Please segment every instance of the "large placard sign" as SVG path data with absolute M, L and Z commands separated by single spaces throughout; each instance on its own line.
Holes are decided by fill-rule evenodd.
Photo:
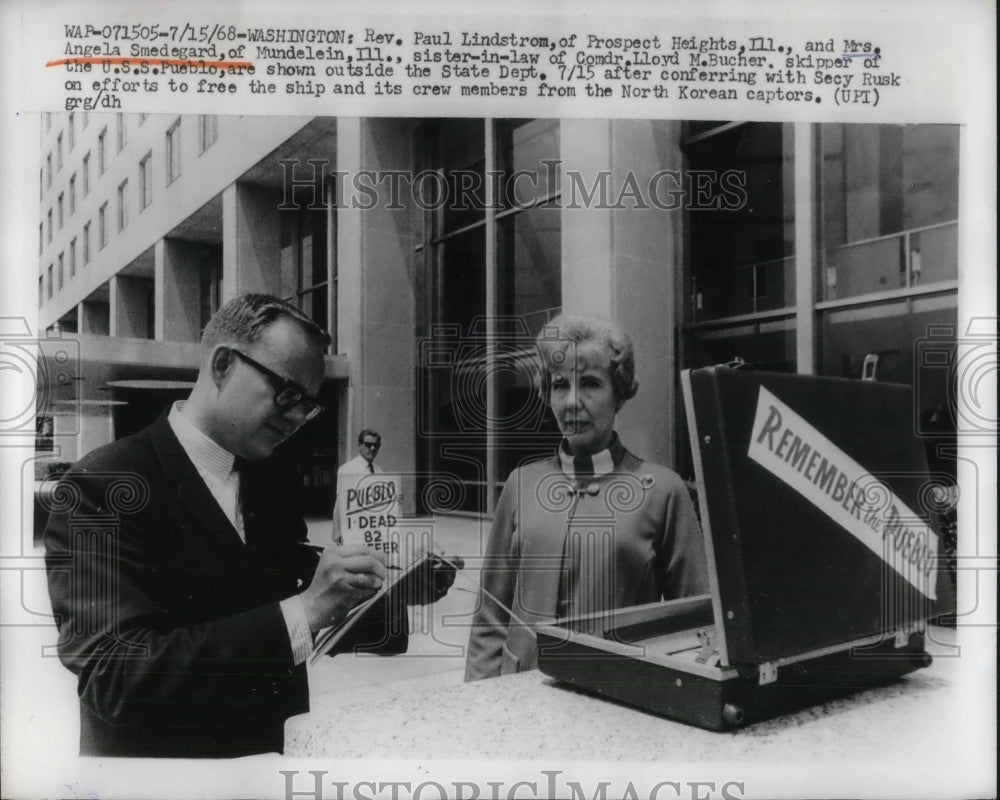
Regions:
M 888 486 L 871 475 L 868 471 L 765 387 L 760 386 L 747 455 L 809 501 L 886 562 L 889 566 L 926 597 L 936 599 L 936 573 L 938 537 Z
M 400 485 L 399 476 L 387 473 L 376 473 L 344 476 L 337 486 L 337 508 L 340 537 L 344 545 L 362 544 L 387 556 L 399 555 L 399 543 L 394 533 L 399 517 Z

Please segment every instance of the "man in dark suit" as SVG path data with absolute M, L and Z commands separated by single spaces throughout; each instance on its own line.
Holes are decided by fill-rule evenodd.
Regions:
M 305 663 L 316 631 L 343 618 L 352 607 L 377 591 L 385 577 L 385 565 L 365 548 L 328 548 L 320 555 L 307 542 L 295 482 L 271 451 L 321 409 L 315 397 L 323 377 L 323 353 L 330 337 L 294 307 L 268 295 L 245 295 L 230 302 L 212 318 L 203 335 L 203 361 L 192 395 L 144 431 L 95 450 L 75 465 L 60 484 L 45 534 L 49 589 L 59 630 L 59 657 L 79 678 L 82 755 L 227 757 L 282 750 L 284 719 L 309 709 Z M 338 650 L 362 648 L 386 654 L 405 651 L 407 643 L 406 607 L 396 594 L 390 594 Z

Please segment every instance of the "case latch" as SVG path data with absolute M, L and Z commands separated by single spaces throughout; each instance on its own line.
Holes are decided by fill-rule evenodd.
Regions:
M 695 659 L 697 663 L 713 666 L 719 665 L 720 657 L 718 651 L 714 644 L 712 632 L 704 629 L 699 629 L 696 633 L 700 646 L 700 650 Z
M 759 684 L 764 685 L 776 682 L 778 669 L 776 665 L 770 662 L 766 662 L 759 665 Z

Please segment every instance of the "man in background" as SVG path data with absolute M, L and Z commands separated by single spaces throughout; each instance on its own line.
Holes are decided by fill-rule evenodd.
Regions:
M 380 434 L 370 429 L 365 429 L 358 435 L 358 456 L 347 462 L 338 469 L 338 477 L 343 474 L 348 475 L 373 474 L 384 471 L 374 463 L 382 445 L 382 440 Z
M 343 543 L 345 533 L 352 529 L 348 519 L 347 491 L 356 489 L 370 475 L 383 474 L 383 469 L 374 462 L 382 446 L 381 435 L 376 431 L 366 428 L 360 432 L 357 438 L 358 454 L 337 469 L 337 495 L 334 514 L 334 540 L 339 543 Z

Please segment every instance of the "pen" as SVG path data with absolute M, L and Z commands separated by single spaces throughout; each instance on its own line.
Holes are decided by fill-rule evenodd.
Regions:
M 310 542 L 306 542 L 302 544 L 304 544 L 311 549 L 317 552 L 321 552 L 327 549 L 323 546 L 314 544 Z M 392 564 L 388 564 L 384 566 L 389 570 L 402 571 L 404 568 L 398 565 Z

